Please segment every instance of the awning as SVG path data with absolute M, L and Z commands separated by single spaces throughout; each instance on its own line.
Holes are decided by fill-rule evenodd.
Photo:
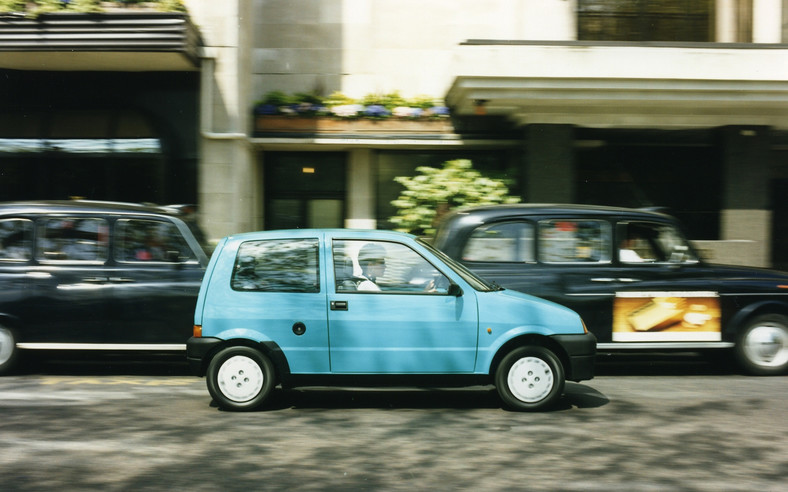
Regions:
M 34 19 L 8 14 L 0 15 L 0 68 L 21 70 L 120 71 L 193 71 L 199 68 L 198 52 L 202 44 L 197 30 L 187 15 L 180 13 L 148 12 L 109 12 L 94 14 L 72 13 L 43 14 Z
M 476 41 L 459 46 L 454 58 L 456 76 L 446 96 L 448 104 L 455 115 L 483 114 L 504 116 L 517 125 L 538 124 L 570 124 L 589 127 L 642 128 L 705 128 L 727 125 L 764 125 L 782 129 L 788 128 L 788 45 L 728 45 L 715 43 L 626 45 L 621 43 L 596 44 L 576 42 L 510 42 Z

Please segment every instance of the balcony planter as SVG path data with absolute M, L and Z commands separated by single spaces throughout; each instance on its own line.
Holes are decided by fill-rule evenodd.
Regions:
M 398 135 L 438 134 L 455 132 L 450 118 L 420 119 L 396 118 L 375 119 L 367 118 L 339 118 L 328 116 L 305 117 L 290 115 L 255 115 L 255 133 L 287 133 L 310 134 L 375 134 Z

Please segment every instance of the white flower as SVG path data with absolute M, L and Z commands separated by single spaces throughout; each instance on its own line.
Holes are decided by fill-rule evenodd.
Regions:
M 364 109 L 362 105 L 356 104 L 351 104 L 349 105 L 345 105 L 335 106 L 331 108 L 331 113 L 337 116 L 342 117 L 351 117 L 355 116 L 359 113 Z
M 407 107 L 396 107 L 391 111 L 395 117 L 400 117 L 405 118 L 414 116 L 415 108 Z

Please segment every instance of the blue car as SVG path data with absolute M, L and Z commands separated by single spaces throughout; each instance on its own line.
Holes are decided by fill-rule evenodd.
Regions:
M 247 233 L 224 238 L 215 249 L 202 283 L 196 307 L 193 336 L 187 341 L 187 358 L 195 375 L 206 376 L 209 393 L 222 409 L 249 410 L 262 405 L 278 383 L 285 388 L 308 385 L 458 385 L 495 384 L 505 406 L 518 410 L 539 410 L 553 405 L 560 397 L 566 380 L 579 381 L 593 378 L 596 341 L 576 312 L 557 304 L 490 284 L 415 236 L 388 231 L 320 230 L 299 230 Z

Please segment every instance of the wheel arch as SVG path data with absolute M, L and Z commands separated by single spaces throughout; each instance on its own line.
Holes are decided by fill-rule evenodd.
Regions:
M 289 364 L 284 353 L 278 345 L 272 341 L 268 341 L 256 342 L 252 340 L 244 338 L 234 338 L 225 340 L 221 343 L 215 346 L 203 357 L 200 369 L 200 375 L 205 375 L 211 360 L 222 350 L 229 347 L 245 346 L 259 351 L 263 354 L 270 358 L 274 366 L 277 379 L 281 382 L 287 381 L 290 374 Z
M 727 324 L 725 328 L 725 332 L 737 341 L 742 329 L 753 319 L 758 316 L 769 314 L 775 314 L 788 316 L 788 303 L 772 300 L 765 300 L 758 302 L 749 304 L 738 310 Z
M 566 379 L 571 379 L 571 366 L 568 355 L 562 346 L 550 337 L 538 334 L 523 334 L 513 338 L 502 345 L 497 351 L 492 359 L 488 372 L 491 379 L 494 379 L 498 367 L 505 356 L 513 350 L 520 347 L 531 346 L 539 346 L 547 349 L 554 353 L 563 367 Z

